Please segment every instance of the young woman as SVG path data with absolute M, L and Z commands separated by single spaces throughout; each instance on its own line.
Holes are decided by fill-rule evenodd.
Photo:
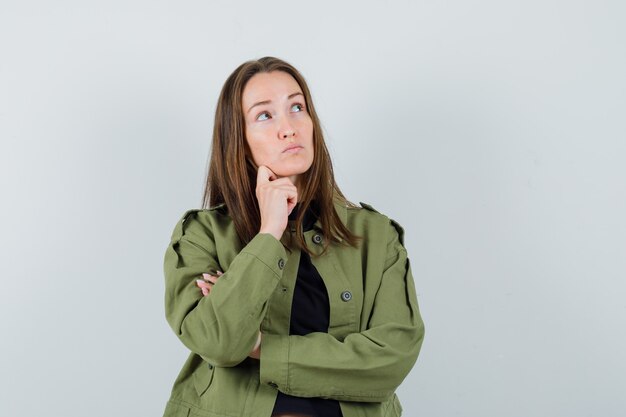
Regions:
M 185 416 L 230 417 L 349 417 L 400 416 L 402 410 L 395 391 L 412 368 L 420 350 L 424 333 L 401 225 L 365 204 L 355 205 L 347 201 L 334 180 L 331 162 L 307 83 L 292 65 L 271 56 L 243 63 L 227 78 L 220 95 L 215 118 L 210 164 L 203 205 L 208 208 L 187 210 L 176 224 L 164 258 L 166 319 L 177 336 L 191 352 L 174 384 L 164 417 Z

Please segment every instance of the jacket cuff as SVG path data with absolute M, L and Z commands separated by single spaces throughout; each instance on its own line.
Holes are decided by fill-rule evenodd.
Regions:
M 260 383 L 270 386 L 282 392 L 288 391 L 288 362 L 283 359 L 288 358 L 289 346 L 289 336 L 263 333 L 261 342 L 260 367 Z
M 242 252 L 247 253 L 255 257 L 271 269 L 276 274 L 278 278 L 282 277 L 283 271 L 287 261 L 287 257 L 286 250 L 282 243 L 269 233 L 258 233 L 242 250 Z

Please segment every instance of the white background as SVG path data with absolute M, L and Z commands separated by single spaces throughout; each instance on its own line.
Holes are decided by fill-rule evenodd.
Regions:
M 323 124 L 340 186 L 351 201 L 368 203 L 403 225 L 427 335 L 418 362 L 398 392 L 407 416 L 623 416 L 626 409 L 626 300 L 626 7 L 624 1 L 318 1 L 314 2 L 146 1 L 0 1 L 0 154 L 2 279 L 0 293 L 0 416 L 160 416 L 187 351 L 168 327 L 164 317 L 162 260 L 173 226 L 186 209 L 200 206 L 216 101 L 225 78 L 243 61 L 273 54 L 300 68 L 308 82 Z

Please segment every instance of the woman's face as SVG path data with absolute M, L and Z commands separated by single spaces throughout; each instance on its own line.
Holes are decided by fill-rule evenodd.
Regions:
M 273 71 L 268 73 L 257 73 L 247 82 L 242 95 L 242 106 L 244 114 L 246 138 L 251 151 L 253 159 L 257 166 L 265 165 L 279 177 L 290 177 L 293 183 L 297 185 L 298 175 L 307 171 L 312 164 L 314 156 L 313 141 L 313 123 L 306 107 L 305 98 L 300 87 L 294 78 L 286 72 L 280 71 Z

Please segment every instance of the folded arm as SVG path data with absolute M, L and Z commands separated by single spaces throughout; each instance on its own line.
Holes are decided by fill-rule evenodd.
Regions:
M 267 309 L 267 301 L 281 278 L 286 257 L 285 247 L 271 234 L 258 234 L 241 250 L 215 285 L 209 296 L 203 297 L 195 282 L 204 272 L 221 269 L 216 256 L 216 249 L 211 230 L 196 218 L 197 214 L 194 209 L 185 213 L 174 229 L 171 241 L 165 252 L 164 261 L 165 289 L 165 313 L 169 325 L 185 346 L 216 366 L 235 366 L 246 358 L 257 341 L 260 325 Z
M 407 375 L 417 359 L 424 336 L 424 326 L 419 310 L 409 260 L 397 233 L 394 228 L 390 233 L 387 259 L 371 317 L 365 331 L 349 334 L 342 342 L 328 333 L 315 332 L 304 336 L 293 336 L 270 334 L 263 334 L 261 346 L 261 382 L 277 387 L 280 391 L 292 395 L 306 397 L 321 397 L 347 401 L 381 402 L 389 398 Z

